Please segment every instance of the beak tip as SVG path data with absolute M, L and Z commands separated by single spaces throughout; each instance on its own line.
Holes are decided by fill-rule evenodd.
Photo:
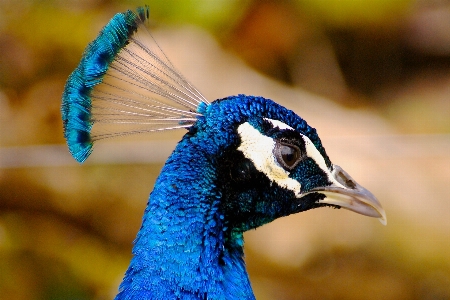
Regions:
M 334 170 L 332 174 L 334 182 L 327 186 L 315 188 L 314 191 L 318 192 L 326 196 L 324 199 L 317 201 L 320 203 L 335 205 L 366 216 L 377 218 L 383 225 L 387 225 L 386 213 L 377 199 L 372 193 L 353 180 L 349 174 L 344 171 L 341 167 L 334 165 Z
M 378 212 L 379 212 L 381 216 L 378 219 L 382 225 L 387 226 L 387 219 L 386 214 L 383 208 L 382 209 L 380 205 Z

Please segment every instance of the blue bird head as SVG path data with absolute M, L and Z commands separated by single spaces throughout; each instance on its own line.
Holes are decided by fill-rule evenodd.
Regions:
M 330 161 L 315 129 L 295 113 L 269 99 L 253 96 L 239 95 L 217 100 L 208 105 L 200 105 L 198 111 L 202 114 L 186 136 L 203 139 L 203 147 L 216 169 L 217 175 L 215 186 L 220 190 L 221 198 L 220 208 L 225 216 L 225 225 L 231 232 L 242 232 L 262 225 L 281 217 L 319 207 L 330 206 L 336 208 L 345 208 L 363 214 L 378 218 L 385 223 L 385 216 L 381 206 L 373 195 L 357 183 L 341 168 Z
M 270 222 L 277 218 L 323 206 L 346 209 L 386 221 L 385 213 L 377 199 L 341 168 L 330 161 L 315 129 L 292 111 L 266 98 L 242 95 L 232 96 L 210 102 L 177 71 L 153 39 L 145 24 L 149 15 L 149 8 L 139 8 L 136 13 L 131 11 L 115 15 L 86 49 L 79 65 L 70 76 L 64 90 L 61 109 L 65 137 L 71 153 L 77 161 L 83 162 L 93 150 L 93 143 L 104 138 L 183 128 L 188 130 L 164 166 L 149 199 L 133 250 L 134 255 L 116 299 L 254 299 L 245 269 L 242 248 L 242 232 Z

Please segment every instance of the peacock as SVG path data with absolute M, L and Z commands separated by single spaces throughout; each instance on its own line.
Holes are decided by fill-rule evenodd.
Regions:
M 239 94 L 210 102 L 177 71 L 153 38 L 148 28 L 149 10 L 148 6 L 116 14 L 84 51 L 80 63 L 67 80 L 63 94 L 61 110 L 65 137 L 72 156 L 80 163 L 84 162 L 92 151 L 96 141 L 108 138 L 183 128 L 187 131 L 166 162 L 150 195 L 140 229 L 134 242 L 133 256 L 115 299 L 255 299 L 245 266 L 243 250 L 243 233 L 281 217 L 320 207 L 344 208 L 365 215 L 377 218 L 385 225 L 387 216 L 377 199 L 340 167 L 332 163 L 327 155 L 316 130 L 294 112 L 266 98 Z

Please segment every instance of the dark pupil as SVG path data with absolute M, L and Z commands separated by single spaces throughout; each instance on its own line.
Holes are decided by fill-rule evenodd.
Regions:
M 298 159 L 300 155 L 300 154 L 297 148 L 286 145 L 281 145 L 280 148 L 280 153 L 283 160 L 288 167 L 290 167 L 294 165 Z

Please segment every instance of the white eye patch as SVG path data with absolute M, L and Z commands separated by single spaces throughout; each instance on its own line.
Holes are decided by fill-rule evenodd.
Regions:
M 314 160 L 318 166 L 322 169 L 327 176 L 329 181 L 340 187 L 346 188 L 341 184 L 335 179 L 335 175 L 331 173 L 327 166 L 324 158 L 314 145 L 310 139 L 306 135 L 300 134 L 304 141 L 305 147 L 307 154 L 307 156 Z M 282 130 L 287 129 L 294 130 L 293 128 L 286 124 L 278 120 L 271 119 L 267 118 L 264 118 L 265 120 L 270 122 L 275 127 L 277 127 Z
M 300 195 L 301 185 L 299 182 L 289 177 L 289 173 L 281 167 L 275 159 L 273 152 L 275 145 L 275 141 L 271 138 L 264 135 L 247 122 L 242 124 L 238 128 L 238 132 L 241 138 L 241 145 L 236 149 L 243 153 L 245 157 L 251 160 L 257 170 L 263 173 L 272 181 L 276 182 L 279 186 L 293 191 L 296 195 Z
M 294 192 L 297 197 L 301 197 L 301 184 L 296 180 L 289 177 L 290 172 L 286 171 L 277 161 L 273 153 L 275 142 L 272 138 L 264 135 L 247 122 L 238 126 L 238 132 L 241 139 L 241 143 L 237 150 L 241 151 L 245 157 L 252 161 L 256 169 L 264 174 L 272 181 L 277 183 L 280 187 L 288 189 Z M 326 165 L 325 159 L 307 136 L 300 134 L 304 142 L 307 156 L 315 161 L 318 167 L 322 169 L 327 176 L 329 181 L 339 186 L 345 187 L 336 180 Z M 294 130 L 292 127 L 278 120 L 265 119 L 281 130 L 286 129 Z

